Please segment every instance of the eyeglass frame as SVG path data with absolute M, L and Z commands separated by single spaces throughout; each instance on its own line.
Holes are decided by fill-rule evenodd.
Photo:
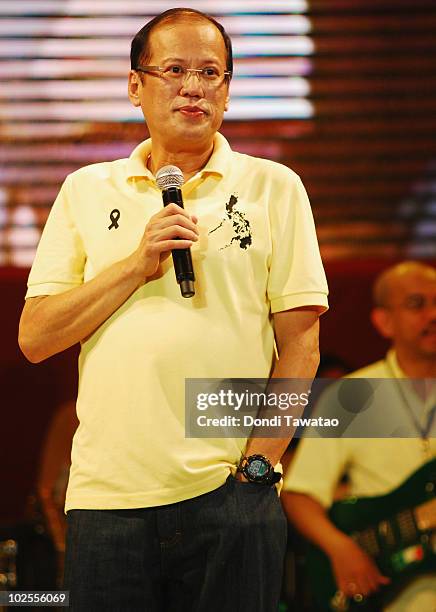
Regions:
M 184 78 L 180 79 L 183 83 L 189 73 L 196 73 L 201 83 L 208 83 L 207 78 L 204 82 L 201 78 L 204 72 L 208 68 L 187 68 L 178 65 L 183 71 L 180 76 Z M 150 72 L 159 72 L 164 79 L 163 74 L 169 68 L 165 68 L 158 66 L 149 65 L 145 66 L 137 66 L 134 71 L 147 73 Z M 225 70 L 223 73 L 223 79 L 218 84 L 220 85 L 225 82 L 227 77 L 230 79 L 232 75 L 232 71 Z M 213 84 L 213 81 L 210 81 L 210 84 Z

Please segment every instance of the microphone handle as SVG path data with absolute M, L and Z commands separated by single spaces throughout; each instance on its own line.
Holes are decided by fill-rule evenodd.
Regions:
M 172 249 L 172 255 L 177 282 L 180 286 L 181 293 L 183 297 L 193 297 L 195 293 L 194 283 L 195 279 L 191 255 L 190 249 Z M 176 187 L 168 187 L 162 191 L 163 203 L 166 207 L 169 203 L 174 203 L 183 208 L 183 199 L 181 190 Z

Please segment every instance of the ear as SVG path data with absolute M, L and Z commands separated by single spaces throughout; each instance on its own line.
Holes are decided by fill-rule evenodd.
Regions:
M 230 97 L 229 93 L 228 93 L 225 100 L 224 111 L 228 111 L 230 101 Z
M 226 96 L 224 102 L 224 112 L 228 111 L 230 100 L 230 90 L 231 80 L 227 80 L 227 78 L 224 84 L 226 88 Z
M 392 317 L 390 312 L 388 309 L 376 307 L 371 312 L 371 320 L 373 324 L 376 329 L 384 338 L 391 339 L 393 338 L 393 332 L 394 334 Z
M 142 86 L 138 73 L 130 69 L 128 77 L 128 96 L 132 104 L 136 107 L 140 106 L 140 89 Z

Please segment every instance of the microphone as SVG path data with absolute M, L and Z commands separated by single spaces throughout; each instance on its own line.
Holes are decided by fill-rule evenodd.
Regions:
M 182 171 L 177 167 L 172 165 L 168 165 L 161 168 L 156 175 L 156 181 L 158 186 L 162 192 L 162 196 L 164 207 L 173 202 L 184 209 L 181 187 L 184 182 L 184 177 Z M 179 284 L 182 296 L 186 298 L 195 296 L 195 290 L 194 283 L 195 279 L 190 249 L 172 249 L 172 255 L 177 283 Z

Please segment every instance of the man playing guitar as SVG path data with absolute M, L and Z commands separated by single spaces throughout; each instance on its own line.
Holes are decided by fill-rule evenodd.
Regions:
M 287 516 L 299 531 L 328 558 L 336 587 L 336 596 L 318 608 L 328 610 L 350 610 L 358 603 L 361 607 L 376 594 L 387 594 L 382 606 L 363 609 L 374 610 L 419 612 L 436 610 L 436 572 L 426 570 L 411 581 L 392 599 L 394 578 L 384 574 L 370 554 L 358 542 L 358 538 L 352 537 L 337 527 L 328 512 L 334 498 L 334 494 L 342 475 L 348 474 L 351 495 L 360 498 L 386 495 L 399 487 L 423 465 L 436 465 L 436 439 L 427 434 L 434 428 L 436 397 L 432 392 L 420 420 L 416 420 L 416 438 L 376 439 L 352 438 L 322 439 L 306 438 L 301 441 L 285 478 L 282 499 Z M 374 286 L 374 307 L 371 320 L 379 332 L 393 343 L 385 359 L 353 373 L 351 377 L 366 378 L 387 378 L 436 379 L 436 270 L 427 264 L 416 262 L 407 262 L 388 268 L 378 277 Z M 423 524 L 435 534 L 436 510 L 434 503 L 427 506 L 429 515 Z M 398 409 L 411 411 L 407 398 L 398 392 Z M 436 534 L 432 541 L 436 545 Z M 433 486 L 432 495 L 436 494 Z

